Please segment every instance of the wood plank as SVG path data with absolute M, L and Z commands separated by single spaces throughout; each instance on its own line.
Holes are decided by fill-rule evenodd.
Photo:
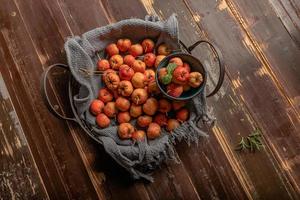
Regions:
M 86 173 L 85 169 L 78 156 L 78 152 L 74 147 L 74 142 L 65 123 L 60 121 L 49 115 L 49 113 L 46 109 L 39 94 L 40 75 L 42 72 L 42 64 L 44 64 L 47 56 L 42 53 L 38 52 L 30 36 L 27 31 L 28 23 L 24 25 L 23 16 L 14 2 L 10 1 L 1 4 L 1 37 L 1 45 L 6 48 L 1 54 L 1 71 L 5 80 L 8 84 L 8 89 L 12 95 L 12 99 L 21 123 L 31 148 L 39 170 L 43 179 L 50 198 L 61 199 L 76 198 L 83 197 L 92 199 L 96 198 L 95 192 Z M 45 41 L 45 37 L 40 39 L 39 42 Z M 56 32 L 58 31 L 52 28 L 51 32 Z M 34 13 L 39 13 L 34 9 Z M 34 18 L 30 23 L 34 23 Z M 49 38 L 51 40 L 51 33 Z
M 0 153 L 1 151 L 0 160 L 1 165 L 0 170 L 0 180 L 1 184 L 0 189 L 0 199 L 47 199 L 49 198 L 44 185 L 37 168 L 32 155 L 27 141 L 21 126 L 20 127 L 20 122 L 12 103 L 11 99 L 1 73 L 0 74 L 0 113 L 2 113 L 0 117 Z M 0 51 L 3 51 L 2 47 Z
M 298 45 L 294 42 L 276 14 L 268 2 L 264 1 L 255 0 L 251 2 L 243 0 L 226 0 L 228 6 L 231 11 L 247 35 L 250 43 L 249 46 L 253 47 L 254 53 L 266 69 L 278 88 L 286 97 L 295 108 L 298 113 L 300 109 L 300 87 L 298 86 L 300 83 L 300 68 L 298 67 L 300 64 L 300 50 Z
M 221 166 L 216 171 L 223 180 L 226 175 L 220 175 L 220 171 L 224 171 L 223 166 L 226 161 L 217 162 L 222 157 L 215 147 L 221 146 L 225 152 L 228 159 L 237 176 L 241 179 L 241 185 L 245 184 L 248 191 L 254 198 L 261 197 L 261 198 L 274 195 L 278 188 L 282 188 L 284 191 L 276 193 L 276 194 L 285 196 L 282 198 L 288 198 L 289 196 L 288 192 L 284 188 L 286 184 L 282 180 L 282 173 L 278 173 L 278 170 L 269 171 L 273 168 L 278 169 L 278 164 L 274 166 L 274 161 L 277 161 L 272 157 L 272 153 L 269 149 L 256 159 L 251 158 L 251 156 L 242 156 L 233 152 L 232 149 L 240 137 L 239 135 L 247 135 L 259 125 L 254 122 L 240 98 L 235 93 L 236 82 L 230 83 L 229 79 L 225 79 L 224 88 L 217 97 L 213 99 L 209 99 L 210 105 L 213 106 L 213 111 L 216 115 L 218 120 L 216 129 L 214 129 L 209 142 L 211 143 L 212 152 L 207 153 L 206 159 L 202 159 L 200 161 L 209 159 L 207 166 Z M 165 1 L 163 2 L 157 1 L 149 5 L 145 0 L 145 4 L 150 12 L 166 17 L 173 12 L 177 12 L 180 24 L 185 24 L 181 29 L 180 35 L 182 40 L 190 44 L 199 39 L 196 35 L 201 35 L 202 39 L 207 34 L 200 29 L 193 31 L 197 25 L 193 21 L 193 17 L 196 22 L 197 21 L 201 20 L 201 16 L 195 15 L 192 17 L 187 17 L 188 10 L 183 9 L 183 7 L 180 1 L 172 2 L 172 10 L 168 9 L 171 5 L 170 3 Z M 192 168 L 199 165 L 194 163 L 197 159 L 193 158 L 189 160 L 193 162 L 193 164 L 188 164 L 185 168 L 191 168 L 192 177 L 194 178 L 200 183 L 203 178 L 195 178 L 196 170 Z M 198 51 L 193 55 L 205 55 L 205 50 L 203 51 Z M 266 190 L 262 185 L 269 185 L 272 183 L 273 187 Z M 209 63 L 209 60 L 205 60 L 205 56 L 200 56 L 202 61 Z M 198 152 L 202 151 L 207 152 L 208 145 L 204 148 L 199 150 Z M 263 174 L 269 174 L 264 180 L 260 179 Z M 252 172 L 259 167 L 260 171 L 255 173 Z M 229 113 L 224 112 L 224 108 L 230 111 Z M 183 157 L 186 157 L 187 153 L 183 152 Z M 193 155 L 197 154 L 197 150 Z M 189 163 L 188 161 L 183 163 Z
M 217 43 L 223 52 L 226 60 L 227 68 L 228 73 L 233 84 L 235 93 L 238 94 L 253 118 L 254 121 L 262 130 L 267 143 L 277 161 L 280 166 L 280 171 L 285 174 L 283 183 L 288 179 L 287 187 L 293 196 L 299 194 L 299 173 L 299 167 L 295 158 L 298 153 L 297 147 L 299 143 L 299 138 L 296 133 L 299 132 L 299 124 L 298 115 L 295 110 L 286 97 L 278 88 L 265 68 L 263 64 L 249 46 L 249 38 L 245 34 L 237 21 L 223 1 L 215 2 L 207 2 L 204 4 L 202 0 L 197 2 L 191 1 L 186 1 L 194 16 L 199 16 L 198 24 L 210 39 Z
M 300 33 L 299 35 L 300 29 L 300 19 L 299 21 L 300 15 L 300 6 L 299 2 L 292 0 L 269 0 L 269 1 L 276 13 L 294 41 L 295 41 L 298 46 L 300 46 Z

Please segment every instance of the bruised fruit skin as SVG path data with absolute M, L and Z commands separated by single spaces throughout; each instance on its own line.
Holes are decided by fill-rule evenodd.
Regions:
M 190 75 L 189 80 L 188 82 L 191 87 L 195 88 L 200 86 L 203 81 L 203 77 L 201 73 L 197 72 L 191 72 Z
M 141 88 L 137 88 L 139 89 L 135 89 L 132 93 L 131 98 L 132 102 L 136 104 L 136 105 L 140 105 L 146 102 L 147 98 L 148 98 L 148 94 L 146 90 Z
M 159 46 L 157 50 L 158 54 L 161 55 L 165 55 L 166 56 L 170 54 L 171 52 L 171 51 L 170 47 L 166 44 L 165 43 L 160 45 Z
M 179 122 L 183 122 L 187 120 L 189 117 L 189 113 L 188 109 L 184 108 L 180 109 L 177 113 L 176 111 L 176 118 Z
M 129 39 L 125 38 L 126 39 L 119 39 L 117 42 L 117 48 L 120 50 L 118 51 L 124 52 L 128 51 L 130 49 L 131 45 L 131 41 Z
M 123 111 L 123 112 L 128 110 L 130 107 L 130 101 L 127 99 L 123 97 L 118 97 L 116 100 L 115 104 L 118 110 Z
M 142 41 L 142 45 L 144 52 L 144 53 L 148 53 L 153 51 L 155 44 L 153 41 L 154 40 L 149 39 L 145 39 Z
M 133 63 L 132 68 L 134 71 L 135 72 L 139 72 L 144 73 L 146 68 L 146 66 L 144 62 L 140 60 L 135 60 Z
M 98 115 L 97 114 L 96 121 L 97 125 L 102 128 L 105 128 L 109 126 L 110 124 L 110 120 L 105 114 L 101 113 Z
M 109 102 L 113 100 L 113 96 L 110 91 L 106 88 L 102 88 L 101 90 L 100 88 L 98 95 L 98 99 L 105 103 Z
M 130 139 L 132 136 L 133 131 L 134 133 L 134 127 L 129 123 L 121 123 L 118 128 L 118 134 L 121 139 Z
M 154 139 L 160 136 L 161 130 L 160 126 L 156 123 L 150 123 L 148 128 L 147 131 L 147 137 L 150 139 Z
M 145 76 L 144 74 L 140 72 L 136 72 L 133 76 L 131 80 L 132 84 L 134 88 L 144 88 L 145 86 Z
M 187 70 L 187 69 L 182 66 L 178 66 L 180 67 L 176 67 L 173 73 L 173 77 L 176 81 L 176 82 L 185 84 L 189 79 L 190 75 L 190 74 Z
M 186 69 L 189 73 L 191 70 L 190 65 L 187 63 L 183 63 L 183 67 L 186 68 Z
M 184 86 L 173 83 L 169 83 L 171 84 L 167 85 L 167 94 L 169 94 L 171 96 L 175 97 L 179 97 L 183 92 L 183 87 Z
M 108 69 L 110 69 L 110 65 L 108 60 L 104 59 L 102 59 L 98 61 L 97 64 L 97 69 L 100 71 L 104 71 Z
M 148 85 L 147 89 L 148 93 L 153 94 L 159 94 L 160 92 L 160 91 L 155 80 L 153 80 L 149 82 Z
M 156 58 L 154 66 L 157 68 L 159 64 L 166 56 L 164 55 L 160 55 L 156 56 Z
M 120 66 L 119 69 L 119 76 L 121 80 L 126 80 L 130 81 L 132 77 L 134 74 L 134 70 L 132 68 L 125 64 L 124 64 Z
M 114 55 L 109 59 L 109 63 L 112 68 L 113 69 L 115 70 L 119 70 L 119 68 L 123 63 L 123 57 L 120 55 Z
M 135 60 L 135 56 L 134 58 L 133 56 L 129 54 L 130 55 L 126 55 L 123 60 L 124 62 L 124 64 L 126 64 L 130 66 L 130 68 L 133 64 Z
M 181 58 L 177 57 L 174 57 L 170 59 L 169 63 L 175 63 L 177 67 L 178 66 L 183 66 L 183 62 Z
M 117 120 L 119 124 L 129 122 L 131 119 L 129 112 L 119 112 L 117 116 Z
M 139 44 L 135 44 L 131 46 L 129 50 L 129 53 L 134 57 L 135 57 L 139 56 L 143 54 L 143 47 Z
M 145 103 L 143 105 L 143 111 L 145 114 L 150 115 L 150 116 L 155 114 L 158 108 L 158 102 L 155 98 L 151 97 L 152 98 L 147 99 Z
M 90 111 L 93 115 L 97 115 L 101 113 L 104 107 L 104 103 L 100 100 L 96 99 L 92 101 L 90 105 Z
M 111 58 L 111 56 L 119 54 L 119 50 L 116 44 L 114 43 L 110 44 L 106 47 L 106 52 Z
M 132 103 L 130 109 L 129 113 L 130 111 L 130 116 L 134 118 L 136 118 L 140 116 L 141 114 L 142 116 L 142 106 L 133 104 Z
M 161 113 L 157 113 L 159 114 L 156 114 L 153 120 L 153 122 L 154 122 L 160 125 L 160 126 L 164 126 L 167 125 L 168 118 L 167 118 L 166 114 Z
M 186 105 L 186 102 L 184 101 L 172 101 L 172 106 L 175 111 L 180 109 Z
M 137 123 L 140 127 L 144 127 L 143 128 L 148 126 L 152 121 L 152 117 L 151 116 L 143 115 L 144 116 L 139 116 L 137 119 Z
M 117 108 L 116 107 L 115 102 L 109 102 L 104 106 L 103 110 L 104 114 L 111 118 L 115 117 L 117 112 Z
M 144 72 L 146 85 L 148 85 L 148 83 L 154 80 L 155 80 L 155 74 L 154 70 L 150 69 L 148 69 Z
M 172 107 L 170 102 L 168 100 L 164 99 L 160 99 L 158 102 L 158 111 L 162 113 L 166 113 L 170 111 Z
M 143 60 L 147 67 L 153 67 L 155 63 L 156 57 L 154 53 L 148 53 L 144 55 L 144 59 Z
M 167 123 L 167 130 L 171 132 L 172 131 L 176 129 L 176 128 L 180 126 L 180 123 L 175 119 L 169 119 Z
M 145 131 L 141 130 L 136 130 L 138 131 L 134 131 L 132 134 L 132 139 L 136 141 L 143 141 L 144 140 L 146 135 Z
M 105 75 L 103 77 L 105 83 L 108 89 L 112 90 L 116 90 L 117 89 L 120 82 L 120 78 L 119 77 L 116 73 L 111 72 L 109 73 L 105 73 Z
M 122 80 L 124 81 L 120 81 L 118 88 L 118 93 L 123 96 L 127 97 L 131 95 L 133 91 L 133 87 L 131 82 L 126 80 Z

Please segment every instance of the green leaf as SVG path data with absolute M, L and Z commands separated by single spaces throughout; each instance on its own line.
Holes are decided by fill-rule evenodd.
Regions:
M 169 63 L 167 66 L 167 70 L 168 74 L 171 74 L 172 75 L 174 71 L 177 66 L 175 63 Z
M 168 73 L 168 74 L 162 77 L 161 80 L 164 85 L 166 85 L 170 83 L 171 83 L 172 79 L 172 75 Z

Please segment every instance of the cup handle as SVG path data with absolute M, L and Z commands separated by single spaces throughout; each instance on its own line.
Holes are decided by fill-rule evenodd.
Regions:
M 180 40 L 180 44 L 190 55 L 194 49 L 195 48 L 202 43 L 206 43 L 207 44 L 211 47 L 212 51 L 217 59 L 218 60 L 219 70 L 220 72 L 218 81 L 216 86 L 214 90 L 209 94 L 206 96 L 209 97 L 215 95 L 219 90 L 222 85 L 224 80 L 225 70 L 223 59 L 223 56 L 219 48 L 215 45 L 208 41 L 204 40 L 200 40 L 196 42 L 192 45 L 188 47 Z

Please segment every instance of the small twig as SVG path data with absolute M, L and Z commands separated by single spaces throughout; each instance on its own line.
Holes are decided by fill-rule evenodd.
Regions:
M 260 151 L 262 147 L 263 149 L 264 147 L 263 143 L 262 145 L 261 135 L 260 131 L 257 129 L 254 131 L 246 137 L 246 141 L 244 137 L 242 137 L 240 142 L 238 144 L 236 149 L 234 150 L 241 151 L 248 149 L 251 152 L 255 152 L 256 150 Z

